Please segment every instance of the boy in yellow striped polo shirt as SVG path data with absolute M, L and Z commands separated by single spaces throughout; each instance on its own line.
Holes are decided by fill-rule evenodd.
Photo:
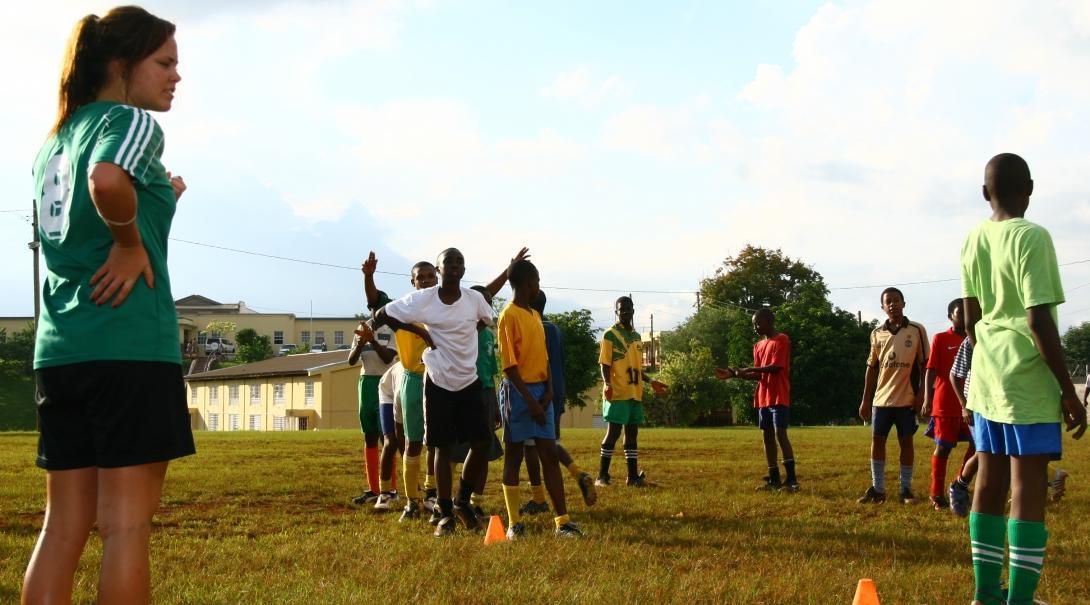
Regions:
M 599 359 L 604 385 L 603 417 L 608 423 L 607 432 L 601 444 L 601 458 L 599 475 L 594 485 L 601 487 L 609 486 L 611 480 L 609 469 L 614 448 L 623 428 L 624 434 L 624 447 L 628 473 L 627 485 L 638 487 L 654 487 L 653 483 L 647 480 L 644 472 L 638 470 L 638 452 L 637 439 L 639 426 L 644 420 L 642 401 L 644 381 L 648 379 L 642 369 L 643 358 L 641 337 L 633 328 L 634 305 L 630 297 L 622 296 L 615 302 L 615 312 L 618 322 L 605 332 L 601 341 Z M 666 385 L 657 381 L 650 381 L 653 390 L 658 394 L 665 393 Z

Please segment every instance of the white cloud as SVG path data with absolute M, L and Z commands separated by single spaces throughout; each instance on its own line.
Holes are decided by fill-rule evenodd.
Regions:
M 541 90 L 542 96 L 559 100 L 576 102 L 588 106 L 597 105 L 605 101 L 625 97 L 630 93 L 630 87 L 620 76 L 612 75 L 602 78 L 597 77 L 590 68 L 582 67 L 558 74 L 550 85 Z

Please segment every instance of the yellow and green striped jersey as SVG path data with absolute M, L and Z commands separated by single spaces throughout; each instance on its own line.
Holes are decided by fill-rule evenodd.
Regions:
M 617 323 L 604 333 L 600 346 L 599 363 L 610 366 L 610 385 L 612 389 L 612 401 L 632 400 L 641 401 L 643 392 L 642 363 L 642 342 L 639 333 L 625 329 L 621 324 Z

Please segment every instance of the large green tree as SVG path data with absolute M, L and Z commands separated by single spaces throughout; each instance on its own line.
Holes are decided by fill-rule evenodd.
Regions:
M 1070 327 L 1063 335 L 1062 340 L 1066 361 L 1071 369 L 1090 363 L 1090 322 L 1085 322 L 1075 326 Z
M 750 309 L 756 309 L 762 306 L 776 307 L 796 297 L 803 287 L 817 285 L 827 294 L 823 278 L 813 268 L 787 256 L 779 249 L 773 250 L 747 245 L 735 256 L 726 258 L 713 276 L 702 281 L 700 285 L 701 296 L 706 303 L 739 306 Z
M 565 399 L 568 406 L 584 407 L 588 402 L 582 398 L 582 394 L 597 383 L 599 375 L 597 334 L 598 329 L 593 327 L 593 319 L 589 309 L 579 309 L 560 313 L 546 313 L 545 319 L 557 325 L 564 341 L 565 358 L 564 375 L 566 394 Z
M 274 353 L 268 336 L 264 335 L 260 335 L 254 330 L 249 327 L 239 331 L 235 336 L 237 348 L 236 351 L 236 359 L 244 363 L 259 361 L 272 357 Z

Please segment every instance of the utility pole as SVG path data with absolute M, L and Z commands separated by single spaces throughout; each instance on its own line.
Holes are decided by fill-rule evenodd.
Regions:
M 650 316 L 650 364 L 652 372 L 656 371 L 655 337 L 654 334 L 654 318 L 653 313 Z
M 28 247 L 32 253 L 33 258 L 34 302 L 34 325 L 36 326 L 40 313 L 40 283 L 39 252 L 40 244 L 38 222 L 37 204 L 36 200 L 32 200 L 32 212 L 31 216 L 32 232 L 32 241 L 28 243 Z
M 862 325 L 861 311 L 857 311 L 857 321 L 858 325 Z
M 309 302 L 310 310 L 309 327 L 310 341 L 311 342 L 307 343 L 309 353 L 309 348 L 313 346 L 316 342 L 315 335 L 313 329 L 313 302 L 312 298 Z

